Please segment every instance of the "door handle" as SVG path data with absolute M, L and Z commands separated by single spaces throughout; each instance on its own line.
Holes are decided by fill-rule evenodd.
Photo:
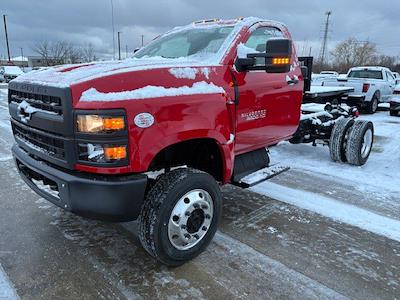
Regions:
M 299 80 L 297 76 L 295 74 L 292 79 L 288 74 L 286 77 L 286 80 L 287 84 L 291 85 L 298 84 Z

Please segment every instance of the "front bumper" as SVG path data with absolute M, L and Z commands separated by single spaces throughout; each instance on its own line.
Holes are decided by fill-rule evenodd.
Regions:
M 14 144 L 12 151 L 19 172 L 24 181 L 39 195 L 56 205 L 64 209 L 79 215 L 90 218 L 108 221 L 131 221 L 137 219 L 143 202 L 147 184 L 147 176 L 141 174 L 125 176 L 102 176 L 65 170 L 34 159 L 18 146 Z

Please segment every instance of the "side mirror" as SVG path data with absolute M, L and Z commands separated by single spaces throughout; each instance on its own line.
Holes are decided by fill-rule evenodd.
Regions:
M 291 62 L 292 46 L 292 41 L 287 39 L 273 39 L 266 42 L 265 52 L 251 53 L 247 54 L 247 58 L 237 58 L 235 62 L 235 66 L 238 72 L 242 72 L 259 70 L 268 72 L 269 73 L 286 73 L 290 71 Z M 262 48 L 260 46 L 257 50 Z
M 292 51 L 292 41 L 288 39 L 273 39 L 266 42 L 266 54 L 265 58 L 266 72 L 271 73 L 286 73 L 290 71 Z
M 255 63 L 255 59 L 253 58 L 237 58 L 235 62 L 235 67 L 238 72 L 243 72 L 254 69 L 253 68 Z

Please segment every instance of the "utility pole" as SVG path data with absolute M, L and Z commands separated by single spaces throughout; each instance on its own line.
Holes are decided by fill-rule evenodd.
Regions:
M 115 60 L 115 34 L 114 17 L 114 11 L 113 0 L 109 0 L 111 1 L 111 10 L 112 26 L 112 32 L 113 48 L 113 60 Z
M 125 48 L 126 54 L 126 58 L 128 58 L 128 46 L 127 44 Z
M 6 42 L 8 57 L 8 62 L 11 63 L 11 58 L 9 44 L 7 28 L 6 17 L 5 13 L 3 16 L 3 18 L 4 26 Z
M 120 36 L 121 32 L 119 30 L 117 34 L 118 34 L 118 60 L 121 60 L 121 49 L 120 40 Z
M 24 69 L 24 56 L 23 49 L 24 48 L 20 47 L 21 53 L 22 67 L 23 71 Z
M 143 48 L 144 44 L 144 35 L 141 35 L 141 45 Z
M 332 13 L 332 11 L 328 11 L 324 14 L 326 15 L 326 20 L 324 28 L 324 33 L 321 50 L 320 55 L 320 61 L 321 67 L 324 65 L 326 52 L 327 52 L 327 45 L 329 29 L 329 20 Z

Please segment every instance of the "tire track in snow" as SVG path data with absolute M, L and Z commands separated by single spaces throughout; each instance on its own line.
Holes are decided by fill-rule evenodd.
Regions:
M 359 228 L 391 239 L 400 242 L 400 221 L 395 220 L 349 204 L 342 203 L 334 199 L 309 192 L 291 188 L 270 182 L 265 182 L 250 189 L 255 192 L 285 203 L 299 207 L 319 214 L 324 216 Z
M 240 299 L 275 299 L 279 298 L 290 299 L 348 299 L 348 298 L 324 285 L 310 278 L 259 252 L 247 245 L 221 232 L 218 231 L 213 241 L 205 252 L 192 262 L 199 268 L 210 274 L 221 285 L 232 292 L 234 296 Z

